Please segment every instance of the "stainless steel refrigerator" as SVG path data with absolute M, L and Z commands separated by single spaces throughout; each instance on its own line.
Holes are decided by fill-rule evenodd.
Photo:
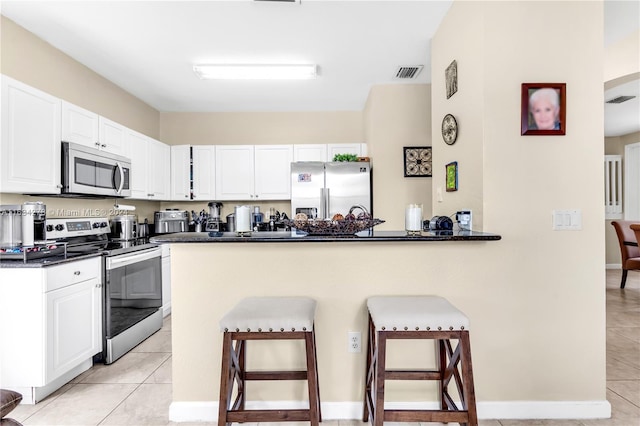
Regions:
M 371 164 L 366 162 L 293 162 L 291 165 L 291 195 L 292 217 L 301 212 L 307 214 L 311 218 L 332 218 L 337 212 L 345 216 L 353 205 L 363 205 L 372 216 L 372 187 Z

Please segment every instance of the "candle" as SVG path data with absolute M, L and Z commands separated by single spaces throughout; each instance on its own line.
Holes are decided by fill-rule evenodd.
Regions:
M 420 232 L 422 229 L 422 206 L 417 204 L 410 204 L 405 211 L 405 227 L 406 231 L 413 232 Z
M 251 217 L 250 210 L 249 206 L 235 206 L 235 218 L 236 224 L 235 233 L 242 233 L 251 232 Z

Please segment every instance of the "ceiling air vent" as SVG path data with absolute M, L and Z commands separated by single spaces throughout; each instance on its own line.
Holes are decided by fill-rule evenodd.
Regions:
M 620 96 L 616 97 L 605 102 L 607 103 L 612 104 L 619 104 L 632 99 L 636 97 L 637 96 Z
M 423 65 L 418 65 L 416 66 L 401 66 L 397 68 L 394 79 L 415 79 L 420 72 L 423 68 Z

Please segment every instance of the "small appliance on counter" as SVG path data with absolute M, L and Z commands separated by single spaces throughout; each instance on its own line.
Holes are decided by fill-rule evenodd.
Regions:
M 155 234 L 160 234 L 184 232 L 188 232 L 188 212 L 185 210 L 168 209 L 161 211 L 156 211 L 154 214 L 154 221 L 155 223 L 154 228 Z
M 111 230 L 110 239 L 118 241 L 129 241 L 137 239 L 137 215 L 120 215 L 118 216 L 114 216 L 111 220 Z
M 223 231 L 223 223 L 220 215 L 221 211 L 220 209 L 224 205 L 220 202 L 213 201 L 208 203 L 209 210 L 209 216 L 205 224 L 205 232 L 216 232 Z
M 0 259 L 7 260 L 21 260 L 27 263 L 27 260 L 58 255 L 66 255 L 65 244 L 57 244 L 53 241 L 47 241 L 46 212 L 46 206 L 41 202 L 25 202 L 24 204 L 8 205 L 0 205 Z

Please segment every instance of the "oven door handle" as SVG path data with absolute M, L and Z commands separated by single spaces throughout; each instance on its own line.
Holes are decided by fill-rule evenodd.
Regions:
M 140 262 L 151 259 L 155 257 L 161 257 L 161 251 L 158 247 L 157 249 L 148 250 L 143 252 L 139 254 L 131 254 L 115 256 L 111 257 L 107 257 L 106 262 L 106 270 L 112 270 L 121 267 Z

